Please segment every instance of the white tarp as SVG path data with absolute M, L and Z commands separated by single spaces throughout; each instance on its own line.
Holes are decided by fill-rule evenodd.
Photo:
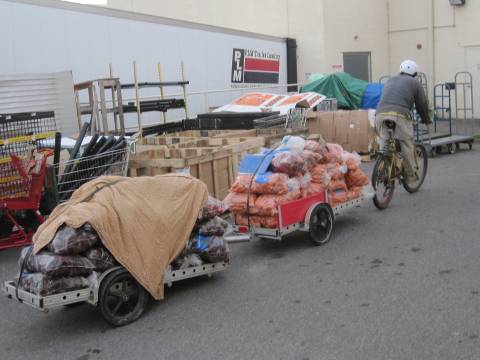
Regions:
M 71 72 L 57 72 L 59 73 L 41 74 L 30 74 L 0 75 L 0 114 L 7 114 L 31 112 L 54 111 L 58 131 L 66 135 L 78 133 L 78 125 L 74 97 L 73 78 Z

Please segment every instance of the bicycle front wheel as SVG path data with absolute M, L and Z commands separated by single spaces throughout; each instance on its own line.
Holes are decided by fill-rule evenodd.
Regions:
M 375 191 L 375 195 L 373 201 L 376 207 L 380 210 L 386 209 L 389 205 L 393 197 L 395 186 L 395 179 L 391 177 L 391 158 L 385 156 L 381 156 L 377 161 L 374 168 L 372 175 L 372 185 Z
M 416 164 L 413 165 L 415 170 L 417 174 L 417 180 L 412 182 L 403 181 L 403 185 L 406 191 L 410 193 L 414 193 L 418 191 L 423 184 L 427 173 L 428 165 L 428 154 L 425 147 L 422 145 L 416 145 L 415 149 L 416 155 Z

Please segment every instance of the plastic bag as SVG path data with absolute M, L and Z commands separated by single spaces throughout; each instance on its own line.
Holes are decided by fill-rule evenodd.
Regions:
M 209 195 L 206 203 L 200 212 L 199 216 L 199 220 L 202 221 L 213 218 L 222 214 L 226 212 L 228 208 L 226 204 L 223 202 Z
M 102 272 L 118 265 L 113 256 L 105 247 L 101 246 L 95 247 L 90 249 L 85 252 L 85 256 L 94 266 L 96 271 Z
M 262 225 L 265 229 L 266 228 L 274 229 L 278 227 L 278 217 L 276 216 L 264 216 L 262 217 L 261 218 Z
M 277 196 L 273 195 L 261 195 L 256 199 L 255 203 L 255 207 L 257 210 L 257 214 L 261 216 L 273 216 L 277 214 L 278 214 L 278 209 Z
M 282 140 L 282 144 L 281 148 L 284 149 L 288 149 L 296 153 L 301 153 L 304 149 L 306 140 L 302 138 L 297 136 L 286 135 Z
M 93 273 L 88 276 L 87 280 L 90 288 L 92 289 L 99 288 L 100 284 L 100 278 L 102 274 L 99 272 L 94 271 Z
M 359 198 L 362 194 L 363 187 L 356 187 L 348 190 L 347 195 L 348 200 L 353 200 Z
M 362 194 L 365 198 L 369 199 L 373 199 L 373 198 L 375 195 L 375 191 L 371 185 L 370 184 L 368 185 L 363 187 L 362 190 Z
M 348 168 L 344 165 L 340 165 L 337 163 L 333 164 L 330 164 L 326 165 L 326 169 L 329 176 L 331 180 L 343 180 L 345 176 L 345 175 L 348 171 Z
M 327 148 L 323 145 L 316 141 L 311 140 L 307 140 L 305 143 L 304 150 L 307 150 L 323 155 L 327 152 Z
M 348 201 L 348 195 L 347 191 L 340 190 L 336 190 L 338 191 L 332 192 L 329 195 L 329 201 L 331 206 L 336 206 L 345 202 Z
M 252 175 L 250 174 L 239 174 L 236 179 L 236 180 L 232 186 L 231 190 L 232 192 L 241 193 L 247 193 L 251 184 L 252 188 L 251 190 L 250 188 L 250 192 L 256 192 L 252 190 L 255 185 L 255 181 L 252 181 Z
M 350 153 L 346 151 L 345 150 L 342 154 L 342 160 L 345 164 L 347 166 L 348 170 L 354 170 L 360 168 L 361 164 L 361 157 L 356 153 Z
M 188 249 L 199 255 L 202 260 L 208 263 L 227 262 L 229 261 L 229 249 L 227 243 L 223 237 L 215 236 L 209 236 L 197 235 L 192 237 L 188 245 Z
M 325 189 L 323 185 L 317 183 L 311 182 L 302 187 L 302 197 L 304 198 L 321 193 L 325 191 Z
M 235 224 L 238 226 L 248 226 L 250 220 L 250 226 L 258 228 L 262 227 L 262 218 L 259 216 L 248 216 L 245 214 L 239 214 L 235 215 Z
M 309 171 L 322 160 L 323 156 L 317 153 L 309 150 L 305 150 L 300 154 L 304 164 L 303 167 L 304 171 Z
M 229 226 L 228 222 L 217 216 L 217 217 L 211 219 L 204 223 L 202 223 L 197 226 L 198 232 L 200 235 L 213 236 L 223 236 L 228 228 Z
M 255 194 L 250 194 L 249 198 L 247 193 L 238 193 L 230 192 L 225 199 L 224 202 L 229 209 L 233 213 L 246 213 L 249 206 L 249 214 L 255 214 L 255 210 L 254 205 L 257 198 Z M 247 198 L 248 199 L 248 207 L 247 205 Z
M 72 255 L 68 256 L 64 255 L 57 255 L 46 251 L 42 251 L 36 255 L 31 254 L 25 262 L 25 269 L 31 273 L 41 273 L 49 275 L 53 277 L 69 276 L 71 277 L 81 275 L 89 275 L 95 268 L 91 261 L 85 257 L 78 255 Z M 22 249 L 19 261 L 20 268 L 21 267 L 27 254 L 30 252 L 29 247 Z
M 338 191 L 342 191 L 347 192 L 348 190 L 347 186 L 344 180 L 332 180 L 329 184 L 327 188 L 330 193 L 332 193 Z
M 262 195 L 258 197 L 255 202 L 255 214 L 263 216 L 274 216 L 278 214 L 278 206 L 290 201 L 298 199 L 301 197 L 300 186 L 299 181 L 291 178 L 291 187 L 292 191 L 287 192 L 286 194 L 280 195 Z
M 369 184 L 369 179 L 365 173 L 359 168 L 355 169 L 350 171 L 349 170 L 345 176 L 345 181 L 347 185 L 349 188 L 365 186 Z
M 42 273 L 23 273 L 19 280 L 19 286 L 26 291 L 37 295 L 44 296 L 87 288 L 89 288 L 90 284 L 87 278 L 79 276 L 73 277 L 55 277 Z
M 327 143 L 327 150 L 328 150 L 324 155 L 323 162 L 326 163 L 332 163 L 341 162 L 342 160 L 342 154 L 344 150 L 343 149 L 340 145 L 331 143 Z
M 180 256 L 175 259 L 174 260 L 171 265 L 173 270 L 178 270 L 185 269 L 191 267 L 199 266 L 203 264 L 202 260 L 198 254 L 183 254 L 183 252 Z
M 290 176 L 295 176 L 304 172 L 303 167 L 304 163 L 300 153 L 296 153 L 288 151 L 284 151 L 276 154 L 272 160 L 271 164 L 275 172 L 284 173 Z
M 280 195 L 288 192 L 288 182 L 289 178 L 286 174 L 278 173 L 269 173 L 262 175 L 257 175 L 255 179 L 253 189 L 255 193 L 262 194 L 276 194 Z
M 52 252 L 59 255 L 72 255 L 84 252 L 99 242 L 99 238 L 96 232 L 90 224 L 86 224 L 77 229 L 65 225 L 59 228 L 56 233 L 55 236 L 48 246 L 48 249 Z
M 331 179 L 331 177 L 327 170 L 327 166 L 323 164 L 317 164 L 311 171 L 311 181 L 322 185 L 327 186 Z

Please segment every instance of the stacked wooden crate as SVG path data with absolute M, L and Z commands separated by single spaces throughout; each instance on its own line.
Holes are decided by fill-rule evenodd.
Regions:
M 169 136 L 146 137 L 138 142 L 136 149 L 136 154 L 132 155 L 129 164 L 129 176 L 151 176 L 174 172 L 183 172 L 188 173 L 206 183 L 210 193 L 217 198 L 223 199 L 227 194 L 236 177 L 239 162 L 248 153 L 254 153 L 260 151 L 264 144 L 264 139 L 260 137 L 229 137 L 203 138 L 183 136 Z
M 206 183 L 211 194 L 222 200 L 227 194 L 237 175 L 239 163 L 246 154 L 259 152 L 264 147 L 271 148 L 280 142 L 285 135 L 307 135 L 308 129 L 295 130 L 282 128 L 273 128 L 271 129 L 237 130 L 193 130 L 172 134 L 142 138 L 137 144 L 136 154 L 131 156 L 129 164 L 129 176 L 152 176 L 175 172 L 183 172 L 188 173 Z
M 246 137 L 263 137 L 265 142 L 263 146 L 270 148 L 283 139 L 283 137 L 289 135 L 304 136 L 308 136 L 308 128 L 301 129 L 279 128 L 268 128 L 264 129 L 238 130 L 193 130 L 185 131 L 174 134 L 174 136 L 178 136 L 202 138 L 215 138 L 219 137 L 223 138 Z

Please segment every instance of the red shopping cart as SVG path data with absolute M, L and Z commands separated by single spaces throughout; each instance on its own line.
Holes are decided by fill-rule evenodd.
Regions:
M 0 165 L 0 250 L 27 245 L 31 243 L 31 239 L 37 228 L 45 220 L 40 211 L 40 203 L 44 187 L 44 180 L 46 172 L 46 166 L 47 158 L 54 153 L 49 150 L 45 150 L 36 154 L 36 158 L 28 162 L 18 156 L 12 155 L 9 160 Z
M 54 153 L 50 150 L 43 150 L 48 146 L 48 142 L 55 137 L 56 124 L 53 112 L 0 114 L 0 250 L 27 245 L 31 242 L 32 237 L 38 226 L 45 220 L 40 211 L 40 203 L 43 192 L 47 158 Z

